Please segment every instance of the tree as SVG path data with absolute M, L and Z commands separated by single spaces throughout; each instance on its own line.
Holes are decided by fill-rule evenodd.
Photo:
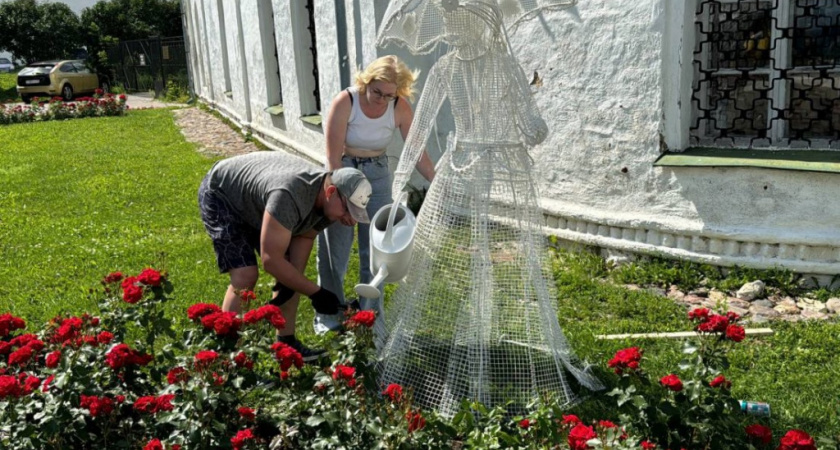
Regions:
M 101 73 L 111 72 L 107 69 L 108 62 L 105 49 L 119 41 L 149 38 L 155 36 L 162 37 L 181 36 L 183 31 L 179 0 L 101 0 L 93 6 L 83 10 L 81 16 L 81 26 L 89 55 L 89 64 Z
M 39 60 L 68 57 L 72 52 L 80 46 L 80 24 L 79 19 L 65 3 L 48 3 L 40 4 L 33 0 L 13 0 L 8 2 L 0 3 L 0 48 L 13 53 L 16 57 L 28 62 Z

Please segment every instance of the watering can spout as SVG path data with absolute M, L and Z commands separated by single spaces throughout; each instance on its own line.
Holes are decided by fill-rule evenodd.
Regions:
M 370 228 L 370 267 L 376 274 L 371 282 L 356 285 L 355 289 L 358 295 L 365 298 L 378 298 L 381 294 L 378 286 L 384 282 L 395 282 L 400 280 L 406 275 L 411 257 L 416 221 L 413 213 L 402 203 L 407 193 L 403 192 L 394 203 L 382 207 L 372 218 Z

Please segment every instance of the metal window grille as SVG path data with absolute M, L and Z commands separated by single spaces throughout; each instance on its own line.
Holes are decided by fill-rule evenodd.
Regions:
M 307 0 L 305 8 L 307 9 L 308 13 L 309 24 L 306 28 L 309 30 L 311 39 L 311 45 L 310 49 L 312 54 L 312 58 L 313 68 L 312 72 L 314 79 L 314 86 L 313 94 L 317 111 L 321 111 L 321 103 L 319 85 L 319 76 L 317 52 L 314 10 L 314 0 Z
M 691 128 L 691 145 L 698 146 L 761 148 L 793 148 L 840 149 L 840 0 L 699 0 L 696 12 L 697 37 L 694 54 L 693 113 Z

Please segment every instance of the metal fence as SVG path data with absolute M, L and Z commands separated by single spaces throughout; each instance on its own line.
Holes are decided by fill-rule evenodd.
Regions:
M 696 146 L 804 148 L 827 149 L 840 149 L 840 0 L 700 0 L 697 9 L 697 43 L 694 54 L 695 78 L 693 93 L 694 118 L 692 126 L 692 144 Z
M 162 96 L 170 82 L 186 90 L 189 85 L 187 50 L 183 36 L 161 38 L 155 37 L 139 40 L 122 41 L 107 49 L 107 56 L 115 71 L 116 84 L 121 85 L 129 92 L 145 91 L 154 91 L 156 97 Z

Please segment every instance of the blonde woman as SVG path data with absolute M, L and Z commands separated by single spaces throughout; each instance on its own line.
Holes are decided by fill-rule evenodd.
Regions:
M 405 141 L 414 117 L 410 102 L 414 97 L 413 88 L 417 75 L 394 55 L 378 58 L 356 75 L 354 85 L 338 94 L 331 105 L 325 125 L 327 169 L 334 170 L 344 167 L 353 167 L 363 172 L 372 185 L 372 194 L 366 210 L 371 218 L 381 207 L 392 202 L 392 178 L 385 150 L 393 139 L 395 129 L 399 131 Z M 342 304 L 347 304 L 344 295 L 344 280 L 353 241 L 354 230 L 352 224 L 336 222 L 318 236 L 318 268 L 320 281 L 325 288 L 337 294 Z M 369 224 L 358 223 L 360 282 L 367 283 L 373 278 L 369 265 Z M 343 318 L 340 313 L 336 315 L 316 314 L 314 329 L 319 333 L 340 329 Z M 434 165 L 425 150 L 415 167 L 430 182 L 435 174 Z M 377 299 L 360 299 L 362 309 L 372 309 L 378 313 L 376 329 L 382 325 L 383 297 Z

